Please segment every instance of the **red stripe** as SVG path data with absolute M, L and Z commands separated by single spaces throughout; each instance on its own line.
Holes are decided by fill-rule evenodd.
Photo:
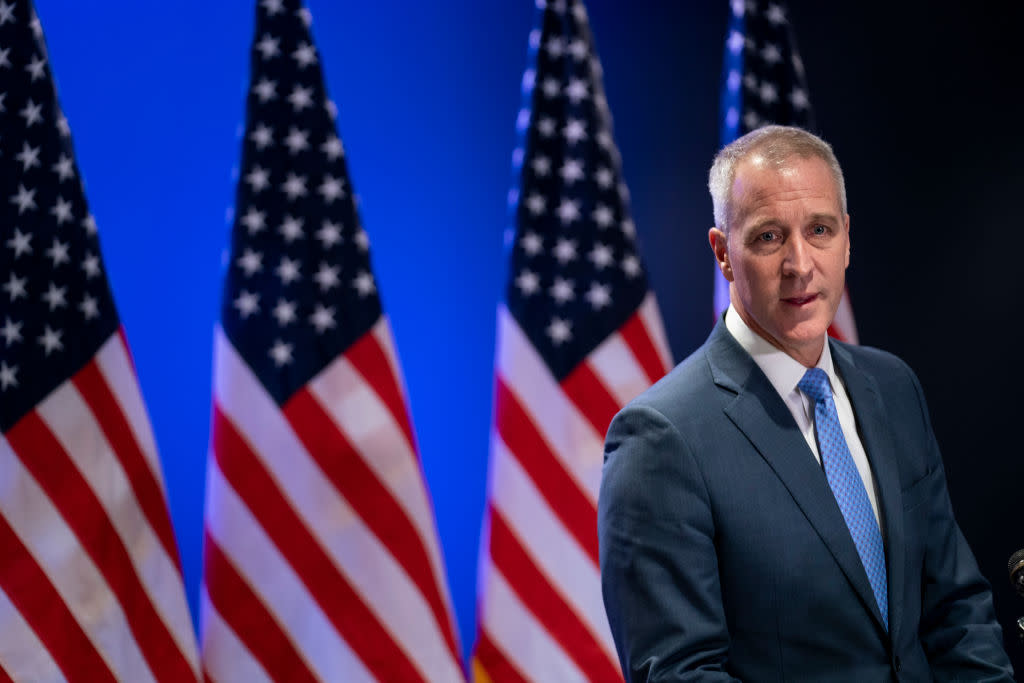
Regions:
M 0 683 L 14 683 L 13 679 L 10 676 L 3 668 L 2 664 L 0 664 Z
M 69 681 L 98 682 L 116 680 L 49 579 L 2 515 L 0 515 L 0 577 L 0 587 L 40 640 L 53 660 Z
M 36 412 L 32 411 L 22 418 L 5 436 L 26 468 L 38 482 L 74 533 L 83 548 L 103 575 L 126 615 L 128 624 L 156 680 L 178 681 L 195 680 L 196 676 L 156 610 L 133 566 L 129 555 L 102 505 L 77 467 Z
M 665 367 L 654 343 L 653 338 L 646 327 L 639 311 L 636 311 L 620 329 L 619 333 L 637 360 L 651 384 L 662 378 L 669 368 Z
M 437 625 L 444 637 L 454 661 L 461 660 L 450 620 L 423 539 L 400 505 L 312 394 L 305 388 L 294 394 L 283 408 L 284 415 L 313 459 L 336 489 L 349 503 L 370 530 L 387 548 L 419 590 L 431 608 Z
M 840 341 L 845 342 L 849 341 L 838 326 L 833 323 L 829 326 L 827 331 L 828 335 Z
M 287 501 L 272 478 L 241 435 L 215 403 L 213 421 L 213 452 L 221 471 L 302 581 L 339 633 L 369 670 L 383 680 L 406 681 L 422 681 L 422 677 L 332 561 Z M 303 457 L 293 453 L 277 453 L 276 457 Z
M 576 366 L 572 372 L 562 380 L 561 387 L 572 402 L 577 406 L 599 435 L 604 436 L 612 419 L 621 407 L 617 400 L 598 377 L 589 363 L 585 361 Z
M 490 510 L 491 518 L 491 556 L 496 567 L 508 580 L 509 584 L 526 607 L 544 627 L 566 655 L 571 658 L 590 681 L 607 681 L 622 682 L 618 665 L 609 658 L 594 636 L 584 625 L 579 617 L 533 562 L 498 510 L 492 506 Z
M 499 374 L 496 378 L 496 425 L 502 440 L 526 472 L 559 519 L 593 561 L 594 567 L 598 566 L 598 545 L 596 523 L 596 508 L 567 471 L 551 449 L 524 408 Z
M 73 376 L 72 381 L 93 414 L 113 452 L 121 464 L 139 506 L 167 554 L 181 574 L 180 558 L 161 486 L 140 447 L 128 422 L 95 359 L 94 359 Z
M 493 683 L 530 683 L 521 674 L 508 657 L 494 644 L 485 628 L 480 628 L 475 649 L 475 656 L 480 666 Z
M 316 682 L 317 679 L 278 622 L 273 618 L 260 598 L 236 569 L 210 534 L 208 529 L 204 529 L 204 578 L 210 600 L 220 616 L 274 681 Z M 204 676 L 211 681 L 209 674 L 204 671 Z
M 344 354 L 370 387 L 374 390 L 386 406 L 405 436 L 413 453 L 417 450 L 414 435 L 405 402 L 396 376 L 390 364 L 386 353 L 374 334 L 370 332 L 358 339 Z

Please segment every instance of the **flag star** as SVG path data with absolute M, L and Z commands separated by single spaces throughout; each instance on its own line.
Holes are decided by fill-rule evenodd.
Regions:
M 4 48 L 0 50 L 0 68 L 11 68 L 11 63 L 9 59 L 10 48 Z M 1 106 L 0 111 L 5 111 Z
M 636 231 L 634 222 L 631 218 L 626 218 L 621 223 L 620 227 L 624 235 L 631 239 L 635 238 Z
M 58 226 L 73 219 L 72 212 L 72 206 L 71 202 L 65 200 L 59 196 L 56 199 L 56 204 L 50 209 L 50 214 L 54 216 Z
M 604 307 L 610 305 L 611 301 L 610 290 L 610 286 L 599 284 L 594 281 L 588 291 L 584 296 L 594 310 L 599 310 Z
M 531 163 L 534 173 L 539 177 L 545 177 L 550 173 L 551 165 L 550 159 L 544 156 L 537 155 Z
M 759 89 L 759 85 L 758 81 L 756 77 L 753 73 L 748 72 L 743 78 L 743 83 L 745 88 L 752 91 L 756 91 Z
M 365 271 L 361 271 L 352 282 L 352 286 L 356 289 L 360 296 L 366 296 L 375 292 L 375 286 L 372 275 Z
M 614 215 L 611 209 L 604 204 L 598 203 L 591 215 L 592 218 L 599 228 L 603 229 L 608 227 L 614 223 Z
M 291 103 L 294 111 L 298 112 L 307 107 L 312 106 L 312 88 L 305 88 L 296 84 L 288 97 L 289 102 Z
M 42 121 L 42 114 L 41 116 L 42 105 L 34 103 L 30 98 L 26 103 L 25 107 L 18 113 L 25 118 L 25 124 L 26 128 Z
M 68 255 L 69 244 L 60 242 L 58 239 L 54 238 L 51 247 L 46 250 L 46 254 L 52 259 L 54 268 L 64 263 L 68 263 L 70 259 Z
M 14 157 L 22 163 L 22 172 L 27 171 L 35 166 L 39 166 L 39 147 L 31 147 L 27 142 L 23 142 L 22 151 Z
M 573 5 L 572 10 L 573 15 L 578 23 L 588 22 L 588 18 L 587 13 L 585 6 L 581 3 L 577 3 Z
M 553 317 L 551 322 L 545 331 L 551 339 L 554 345 L 558 346 L 565 342 L 569 341 L 572 337 L 571 330 L 571 322 L 557 317 Z
M 252 192 L 257 193 L 266 188 L 269 184 L 269 172 L 256 164 L 252 169 L 245 177 L 247 183 L 250 185 Z
M 14 14 L 13 14 L 16 3 L 8 3 L 5 1 L 0 1 L 0 27 L 9 21 L 14 22 Z
M 283 327 L 292 322 L 296 319 L 295 303 L 280 297 L 271 314 L 276 318 L 279 325 Z
M 272 99 L 276 98 L 276 82 L 263 77 L 257 84 L 253 86 L 253 90 L 261 102 L 265 103 Z
M 251 293 L 243 289 L 232 304 L 237 308 L 242 319 L 245 319 L 259 310 L 259 293 Z
M 791 61 L 794 69 L 799 75 L 803 76 L 804 72 L 804 66 L 802 60 L 799 55 L 794 53 L 792 56 Z
M 338 285 L 340 281 L 339 277 L 340 267 L 336 266 L 330 266 L 326 263 L 321 263 L 320 267 L 313 278 L 319 284 L 321 291 L 325 292 Z
M 315 234 L 317 238 L 321 241 L 325 250 L 342 241 L 340 226 L 325 219 L 320 229 Z
M 535 273 L 527 269 L 523 269 L 515 279 L 515 283 L 523 296 L 528 296 L 534 294 L 539 290 L 540 284 L 539 276 Z
M 554 283 L 550 289 L 549 293 L 558 305 L 562 305 L 575 298 L 574 285 L 572 280 L 559 277 L 556 276 Z
M 100 265 L 98 256 L 92 254 L 87 252 L 81 264 L 81 268 L 86 274 L 88 280 L 99 275 L 100 273 Z
M 330 204 L 336 199 L 344 196 L 343 180 L 337 179 L 330 175 L 325 175 L 322 183 L 318 188 L 318 192 L 323 196 L 325 203 Z
M 344 153 L 342 142 L 338 136 L 332 134 L 321 146 L 320 148 L 331 162 L 335 160 Z
M 806 93 L 801 88 L 795 88 L 791 93 L 789 97 L 791 103 L 795 110 L 800 110 L 806 109 L 809 105 L 809 100 Z
M 576 241 L 565 238 L 560 238 L 556 244 L 553 252 L 556 258 L 563 266 L 573 260 L 577 257 L 577 245 Z
M 337 117 L 338 109 L 336 103 L 330 99 L 326 99 L 324 105 L 324 109 L 328 114 L 333 122 Z
M 751 130 L 758 128 L 760 125 L 761 120 L 757 113 L 752 110 L 748 110 L 745 114 L 743 118 L 744 125 Z
M 734 30 L 730 34 L 726 43 L 727 47 L 731 53 L 735 55 L 740 53 L 744 46 L 744 37 L 742 33 Z
M 769 22 L 776 26 L 787 22 L 786 18 L 784 9 L 780 6 L 776 4 L 770 4 L 765 15 Z
M 542 137 L 550 137 L 555 134 L 556 124 L 553 118 L 547 117 L 543 117 L 538 120 L 536 128 Z
M 302 41 L 292 55 L 301 70 L 310 65 L 315 64 L 317 60 L 315 48 L 308 43 Z
M 782 60 L 782 55 L 778 46 L 770 43 L 765 46 L 761 52 L 761 57 L 768 65 L 774 65 Z
M 637 257 L 632 254 L 628 254 L 623 260 L 621 264 L 624 272 L 631 278 L 640 275 L 641 271 L 640 263 Z
M 369 247 L 369 239 L 367 234 L 360 225 L 355 232 L 353 239 L 354 243 L 359 247 L 361 251 L 366 252 Z
M 542 81 L 541 88 L 544 95 L 549 98 L 553 98 L 558 96 L 562 90 L 560 83 L 556 78 L 549 76 Z
M 243 254 L 236 262 L 239 267 L 245 272 L 246 276 L 251 276 L 262 269 L 262 254 L 251 249 L 247 248 Z
M 254 208 L 250 207 L 248 211 L 241 217 L 239 222 L 247 228 L 249 235 L 254 235 L 265 229 L 266 225 L 265 213 Z
M 545 45 L 544 49 L 552 59 L 556 59 L 560 57 L 564 54 L 565 46 L 563 40 L 556 36 L 552 36 Z
M 600 243 L 595 243 L 594 247 L 588 255 L 588 257 L 593 263 L 597 270 L 601 270 L 613 263 L 613 251 L 610 246 Z
M 582 79 L 570 79 L 569 85 L 565 88 L 565 93 L 569 100 L 574 104 L 578 104 L 589 96 L 589 92 L 587 88 L 586 84 Z
M 273 359 L 277 367 L 281 367 L 292 362 L 292 345 L 286 343 L 279 339 L 277 339 L 271 348 L 268 355 Z
M 25 211 L 29 209 L 36 209 L 35 197 L 35 189 L 29 190 L 19 183 L 17 194 L 10 198 L 10 203 L 18 205 L 18 214 L 20 215 Z
M 300 262 L 297 260 L 292 260 L 284 256 L 275 271 L 275 272 L 281 280 L 283 284 L 287 285 L 301 277 L 300 270 Z
M 3 285 L 3 289 L 9 293 L 9 301 L 14 301 L 21 297 L 25 297 L 27 293 L 26 286 L 27 278 L 18 278 L 13 272 L 10 273 L 8 281 Z
M 582 120 L 570 118 L 562 132 L 569 144 L 573 145 L 582 140 L 587 138 L 584 122 Z
M 543 249 L 543 241 L 540 235 L 534 232 L 528 232 L 520 239 L 520 245 L 529 256 L 535 256 Z
M 61 136 L 65 138 L 70 138 L 70 128 L 66 117 L 62 111 L 58 111 L 56 126 Z
M 583 163 L 577 159 L 567 159 L 559 171 L 559 173 L 568 186 L 569 185 L 584 178 Z
M 14 342 L 21 341 L 22 337 L 21 333 L 22 323 L 20 322 L 14 323 L 9 317 L 5 317 L 5 323 L 2 329 L 0 329 L 0 334 L 4 337 L 6 346 L 11 346 Z
M 261 54 L 264 59 L 270 59 L 280 54 L 279 45 L 279 40 L 268 34 L 264 34 L 260 41 L 256 44 L 256 48 Z
M 523 75 L 521 85 L 522 91 L 525 93 L 529 93 L 534 89 L 536 76 L 536 71 L 533 69 L 526 69 Z
M 32 237 L 32 233 L 23 233 L 16 227 L 14 230 L 14 236 L 7 241 L 6 245 L 14 250 L 14 259 L 18 258 L 23 254 L 32 254 L 32 249 L 30 244 Z
M 31 74 L 31 79 L 32 83 L 36 80 L 45 76 L 46 59 L 38 55 L 33 55 L 33 57 L 29 64 L 25 66 L 25 70 Z
M 18 387 L 18 384 L 16 376 L 18 366 L 9 366 L 4 362 L 0 361 L 0 390 L 4 391 L 8 389 L 8 387 Z
M 327 329 L 336 327 L 334 317 L 334 311 L 333 307 L 326 307 L 321 304 L 317 304 L 312 315 L 310 315 L 309 320 L 316 329 L 318 333 L 324 333 Z
M 60 307 L 66 306 L 66 298 L 65 300 L 66 291 L 66 287 L 57 287 L 52 281 L 47 291 L 41 298 L 48 303 L 51 312 Z
M 307 29 L 311 27 L 312 21 L 312 13 L 305 7 L 301 7 L 294 13 L 300 20 Z
M 51 352 L 63 350 L 63 345 L 61 339 L 62 331 L 58 330 L 52 330 L 48 324 L 44 328 L 44 334 L 37 338 L 37 341 L 44 347 L 45 355 L 49 356 Z
M 744 16 L 745 12 L 745 4 L 743 0 L 731 0 L 730 4 L 732 12 L 735 16 L 740 17 Z
M 726 82 L 728 90 L 734 93 L 738 91 L 742 83 L 742 78 L 738 70 L 734 69 L 729 71 Z
M 588 53 L 586 44 L 581 38 L 576 38 L 571 41 L 568 47 L 568 52 L 572 55 L 575 60 L 580 61 L 584 60 Z
M 281 186 L 281 190 L 285 193 L 290 201 L 293 201 L 299 197 L 307 195 L 306 182 L 306 178 L 293 173 L 289 173 L 285 183 Z
M 285 139 L 285 143 L 291 153 L 295 154 L 308 148 L 309 147 L 308 138 L 308 132 L 291 127 L 288 135 Z
M 78 307 L 87 321 L 99 316 L 99 312 L 97 300 L 93 297 L 87 294 L 86 293 Z
M 260 123 L 252 132 L 250 135 L 250 139 L 256 144 L 257 148 L 261 150 L 273 143 L 273 132 L 271 128 Z
M 563 225 L 567 225 L 573 221 L 579 219 L 580 213 L 579 202 L 565 198 L 564 197 L 556 211 Z
M 279 229 L 279 233 L 284 237 L 286 242 L 290 244 L 295 240 L 304 236 L 304 232 L 303 227 L 304 219 L 294 217 L 290 215 L 286 215 Z
M 260 4 L 266 11 L 269 16 L 273 16 L 283 11 L 282 0 L 261 0 Z
M 546 201 L 544 197 L 536 193 L 532 193 L 525 201 L 525 205 L 532 215 L 538 216 L 544 212 L 546 207 Z
M 601 189 L 609 189 L 614 183 L 614 175 L 610 169 L 606 167 L 599 167 L 594 175 L 595 180 Z
M 63 154 L 61 154 L 57 163 L 53 165 L 52 169 L 58 176 L 58 182 L 62 182 L 73 177 L 74 175 L 73 164 L 73 160 L 69 157 Z

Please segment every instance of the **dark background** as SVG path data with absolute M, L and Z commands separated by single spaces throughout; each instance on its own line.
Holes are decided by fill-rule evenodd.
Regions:
M 927 393 L 960 524 L 995 592 L 996 607 L 1016 669 L 1024 671 L 1024 652 L 1010 628 L 1024 607 L 1007 583 L 1005 561 L 1024 541 L 1017 513 L 1024 465 L 1015 432 L 1021 380 L 1017 353 L 1024 139 L 1017 129 L 1023 117 L 1020 3 L 840 2 L 794 0 L 789 4 L 820 133 L 833 144 L 846 173 L 852 228 L 851 297 L 861 342 L 898 353 L 917 371 Z M 534 9 L 529 1 L 346 2 L 309 0 L 317 39 L 372 249 L 378 282 L 395 334 L 442 541 L 464 648 L 474 640 L 476 560 L 486 487 L 495 315 L 506 271 L 502 247 L 519 90 Z M 199 586 L 204 471 L 208 436 L 211 341 L 219 304 L 222 251 L 227 243 L 226 211 L 233 199 L 254 7 L 250 0 L 91 3 L 36 0 L 117 299 L 160 447 L 190 602 L 195 609 Z M 718 145 L 718 90 L 728 10 L 727 1 L 591 0 L 588 5 L 644 255 L 677 361 L 701 344 L 712 324 L 712 260 L 705 236 L 712 220 L 705 174 Z

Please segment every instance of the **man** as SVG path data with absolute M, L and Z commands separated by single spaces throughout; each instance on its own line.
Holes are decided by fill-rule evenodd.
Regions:
M 826 334 L 840 300 L 850 256 L 849 223 L 842 172 L 828 143 L 798 128 L 771 126 L 750 133 L 720 151 L 709 173 L 716 225 L 708 235 L 718 265 L 730 285 L 731 305 L 702 347 L 617 415 L 608 432 L 598 520 L 604 601 L 624 672 L 630 681 L 1013 681 L 987 585 L 953 517 L 942 463 L 918 379 L 901 360 L 882 351 L 828 340 Z

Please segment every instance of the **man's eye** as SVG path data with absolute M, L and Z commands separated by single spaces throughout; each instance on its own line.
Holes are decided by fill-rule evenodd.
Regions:
M 827 234 L 829 230 L 827 226 L 819 224 L 814 226 L 812 230 L 814 235 L 823 235 Z
M 759 235 L 759 241 L 766 242 L 766 243 L 770 242 L 777 241 L 778 237 L 777 233 L 770 232 L 766 232 Z

